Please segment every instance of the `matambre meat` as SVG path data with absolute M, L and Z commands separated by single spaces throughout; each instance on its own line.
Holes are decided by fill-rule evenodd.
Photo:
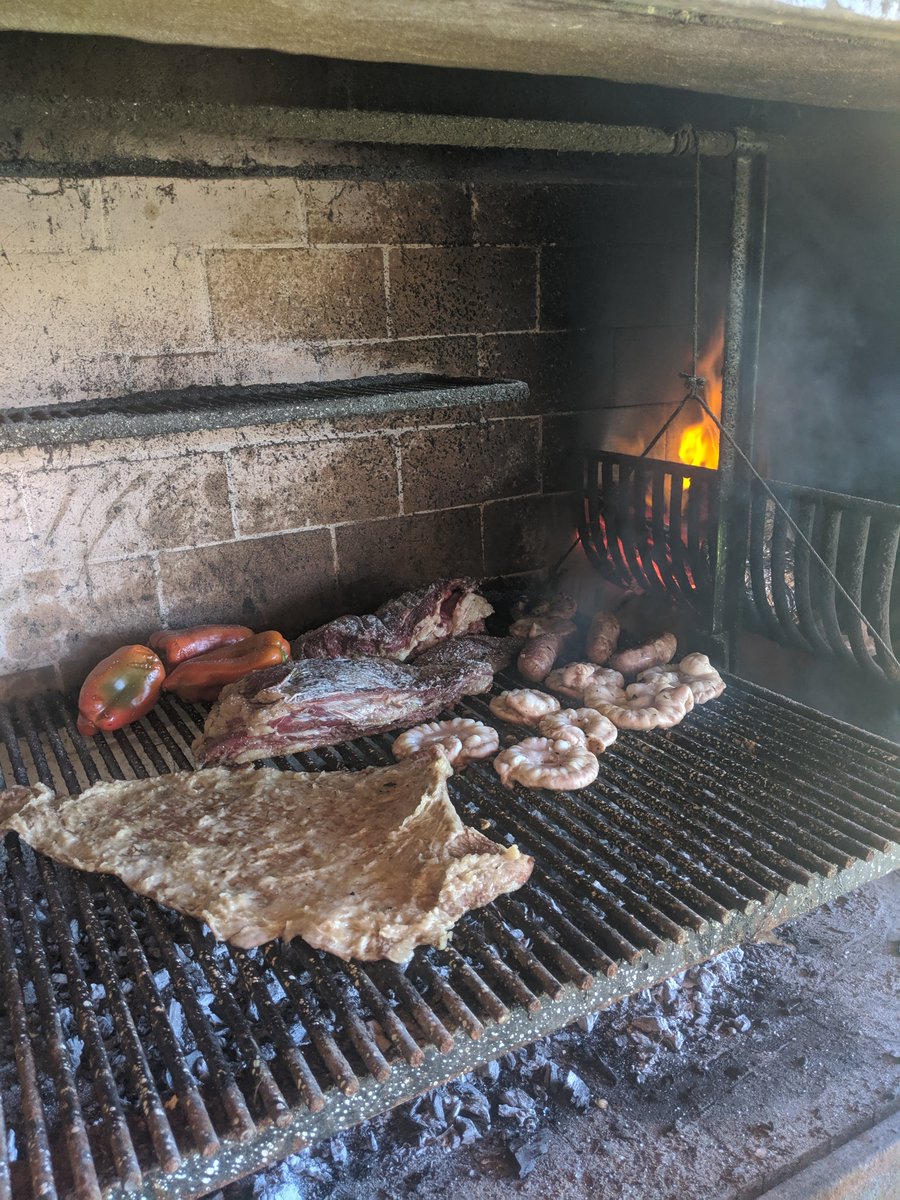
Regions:
M 345 958 L 406 960 L 419 944 L 441 944 L 460 915 L 524 884 L 534 864 L 515 847 L 504 848 L 463 824 L 449 799 L 446 782 L 453 770 L 440 750 L 434 748 L 396 765 L 353 772 L 299 774 L 268 768 L 235 771 L 221 768 L 165 775 L 154 779 L 96 784 L 77 796 L 55 796 L 46 786 L 16 787 L 0 794 L 0 833 L 13 829 L 35 849 L 80 870 L 114 873 L 134 890 L 207 923 L 216 937 L 248 949 L 274 938 L 303 937 L 310 945 Z
M 269 756 L 307 750 L 426 721 L 457 703 L 462 696 L 489 691 L 494 677 L 490 656 L 479 651 L 451 664 L 398 663 L 384 658 L 348 658 L 306 659 L 255 672 L 226 687 L 208 716 L 203 731 L 192 747 L 196 762 L 203 766 L 252 762 Z
M 492 606 L 475 591 L 476 581 L 469 578 L 441 579 L 425 587 L 405 593 L 386 602 L 374 614 L 342 616 L 300 636 L 292 645 L 293 658 L 332 658 L 381 657 L 403 662 L 440 640 L 483 630 L 483 620 L 494 611 Z

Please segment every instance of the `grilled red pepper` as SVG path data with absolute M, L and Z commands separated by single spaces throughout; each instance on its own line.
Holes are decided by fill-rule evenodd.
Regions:
M 86 678 L 79 694 L 77 728 L 84 736 L 95 736 L 100 730 L 111 731 L 137 720 L 150 710 L 159 699 L 165 674 L 163 663 L 151 649 L 142 645 L 130 645 L 121 648 L 97 664 Z
M 160 656 L 168 672 L 182 662 L 227 645 L 242 641 L 253 636 L 253 629 L 238 625 L 206 625 L 180 630 L 165 630 L 154 633 L 150 638 L 148 644 Z
M 163 683 L 164 690 L 175 692 L 180 698 L 187 701 L 216 699 L 224 686 L 254 671 L 286 661 L 290 655 L 290 646 L 281 634 L 275 631 L 267 631 L 187 660 L 175 668 Z

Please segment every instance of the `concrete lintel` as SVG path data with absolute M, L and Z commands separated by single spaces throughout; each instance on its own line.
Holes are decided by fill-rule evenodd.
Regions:
M 688 7 L 668 0 L 652 4 L 626 0 L 563 0 L 549 5 L 517 0 L 494 0 L 488 5 L 453 0 L 363 0 L 337 6 L 324 0 L 261 0 L 253 5 L 229 0 L 213 5 L 161 0 L 152 5 L 121 0 L 0 0 L 0 28 L 48 33 L 98 34 L 201 46 L 269 49 L 325 57 L 589 77 L 828 106 L 888 110 L 900 108 L 900 73 L 897 69 L 900 23 L 895 3 L 885 0 L 710 0 Z

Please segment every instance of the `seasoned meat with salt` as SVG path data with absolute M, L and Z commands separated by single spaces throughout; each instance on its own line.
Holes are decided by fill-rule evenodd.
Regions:
M 494 672 L 487 658 L 475 656 L 453 665 L 405 663 L 376 658 L 305 659 L 253 673 L 225 688 L 205 721 L 203 732 L 192 747 L 197 764 L 205 766 L 247 763 L 271 756 L 307 750 L 430 720 L 464 696 L 490 690 Z
M 374 614 L 342 616 L 300 636 L 292 645 L 293 658 L 337 658 L 380 657 L 402 662 L 442 640 L 483 630 L 483 620 L 493 612 L 492 606 L 475 591 L 476 581 L 468 578 L 441 579 L 425 587 L 405 593 L 386 602 Z
M 456 637 L 438 643 L 415 657 L 414 665 L 418 667 L 423 665 L 456 666 L 470 665 L 477 660 L 485 662 L 494 673 L 508 667 L 523 644 L 523 638 L 513 636 L 501 637 L 480 634 Z

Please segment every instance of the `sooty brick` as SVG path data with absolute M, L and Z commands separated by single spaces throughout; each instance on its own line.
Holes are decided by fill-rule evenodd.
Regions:
M 449 428 L 424 430 L 404 435 L 401 441 L 404 510 L 408 512 L 451 506 L 537 491 L 539 487 L 538 465 L 539 419 L 498 420 L 464 424 Z
M 356 250 L 318 249 L 226 250 L 209 252 L 206 257 L 210 299 L 216 337 L 221 341 L 271 341 L 287 339 L 319 339 L 378 338 L 387 335 L 382 251 L 369 248 Z
M 534 327 L 536 316 L 536 257 L 531 249 L 482 248 L 394 248 L 389 253 L 390 301 L 394 328 L 397 336 L 406 336 L 530 329 Z
M 210 622 L 235 622 L 260 630 L 275 628 L 289 637 L 334 615 L 336 599 L 331 535 L 329 530 L 312 530 L 230 542 L 160 554 L 159 559 L 163 601 L 169 625 L 175 627 Z
M 286 443 L 235 450 L 229 457 L 236 519 L 240 533 L 244 535 L 398 514 L 400 510 L 394 442 L 387 437 L 361 437 L 339 440 Z
M 479 509 L 473 506 L 381 521 L 368 522 L 340 527 L 337 531 L 339 573 L 344 611 L 360 612 L 371 611 L 389 597 L 409 588 L 425 584 L 443 576 L 482 574 L 481 531 Z
M 404 243 L 453 244 L 469 242 L 471 238 L 470 204 L 465 185 L 457 183 L 408 183 L 388 181 L 336 182 L 314 181 L 306 185 L 309 236 L 312 243 Z
M 577 533 L 577 512 L 575 496 L 568 495 L 547 495 L 509 499 L 486 504 L 484 510 L 485 573 L 489 576 L 512 574 L 551 567 L 572 543 Z

